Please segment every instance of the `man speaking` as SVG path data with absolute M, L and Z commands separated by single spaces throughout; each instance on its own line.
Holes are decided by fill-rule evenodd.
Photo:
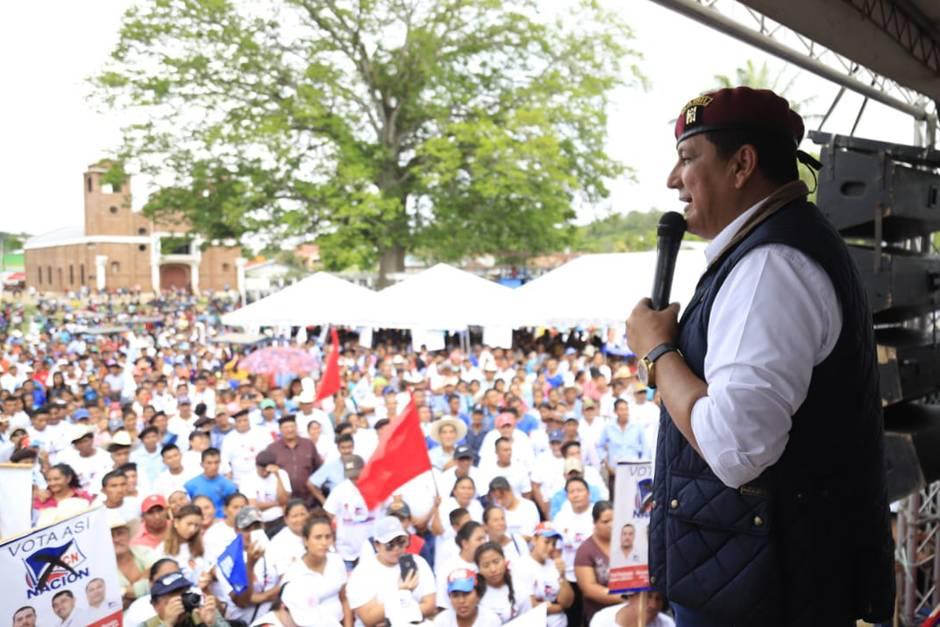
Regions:
M 797 160 L 813 160 L 797 149 L 804 132 L 803 120 L 774 92 L 738 87 L 698 96 L 683 107 L 675 125 L 678 159 L 666 182 L 684 203 L 689 231 L 711 241 L 706 250 L 707 268 L 680 322 L 676 303 L 658 312 L 641 300 L 627 321 L 628 345 L 643 358 L 641 369 L 661 393 L 663 408 L 658 441 L 650 545 L 650 581 L 674 605 L 679 627 L 806 625 L 853 626 L 856 619 L 889 620 L 894 604 L 893 550 L 885 488 L 882 415 L 871 313 L 855 267 L 840 236 L 807 198 L 808 188 L 798 179 Z

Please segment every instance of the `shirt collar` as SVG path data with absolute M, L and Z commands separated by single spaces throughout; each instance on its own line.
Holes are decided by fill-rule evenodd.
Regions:
M 714 239 L 709 243 L 705 249 L 706 265 L 710 265 L 737 233 L 744 224 L 757 210 L 766 201 L 767 196 L 753 205 L 737 217 L 716 235 Z

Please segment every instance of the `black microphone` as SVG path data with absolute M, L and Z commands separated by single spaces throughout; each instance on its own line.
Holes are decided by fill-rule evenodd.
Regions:
M 665 212 L 660 219 L 657 228 L 657 257 L 651 301 L 653 310 L 663 310 L 668 306 L 677 256 L 686 228 L 686 221 L 680 213 L 674 212 Z

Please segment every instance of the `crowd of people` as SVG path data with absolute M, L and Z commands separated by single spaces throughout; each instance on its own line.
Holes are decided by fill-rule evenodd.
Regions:
M 665 599 L 657 594 L 627 597 L 607 592 L 611 552 L 635 558 L 633 527 L 613 530 L 612 491 L 618 461 L 653 459 L 659 420 L 658 398 L 638 381 L 633 358 L 612 353 L 591 334 L 525 336 L 513 350 L 484 347 L 429 352 L 380 336 L 373 346 L 360 346 L 356 334 L 345 334 L 340 345 L 340 391 L 317 402 L 316 389 L 330 345 L 317 343 L 318 328 L 288 341 L 309 352 L 321 366 L 289 376 L 247 372 L 242 363 L 249 350 L 220 340 L 220 314 L 234 306 L 232 298 L 176 295 L 145 303 L 134 297 L 6 303 L 0 307 L 0 461 L 34 465 L 33 515 L 36 526 L 54 522 L 92 505 L 105 507 L 110 523 L 126 625 L 385 625 L 494 626 L 504 624 L 545 603 L 550 626 L 635 625 L 642 608 L 650 625 L 671 625 Z M 408 482 L 376 509 L 367 508 L 356 482 L 389 424 L 411 402 L 417 409 L 433 469 Z M 240 536 L 248 582 L 242 590 L 220 572 L 219 559 Z M 63 626 L 80 625 L 90 605 L 76 600 L 59 615 Z

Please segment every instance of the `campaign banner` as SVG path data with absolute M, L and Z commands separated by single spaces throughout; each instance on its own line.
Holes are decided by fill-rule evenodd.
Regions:
M 0 502 L 3 506 L 0 510 L 0 539 L 22 534 L 31 528 L 33 469 L 32 464 L 16 464 L 2 463 L 0 467 Z
M 122 627 L 121 591 L 115 557 L 105 510 L 100 508 L 91 509 L 52 525 L 34 529 L 19 537 L 0 543 L 0 570 L 3 574 L 4 594 L 0 595 L 0 624 L 23 626 Z
M 619 462 L 616 470 L 613 500 L 614 516 L 610 548 L 609 592 L 613 594 L 649 589 L 648 547 L 649 543 L 648 533 L 650 514 L 652 507 L 652 482 L 653 470 L 651 462 Z

